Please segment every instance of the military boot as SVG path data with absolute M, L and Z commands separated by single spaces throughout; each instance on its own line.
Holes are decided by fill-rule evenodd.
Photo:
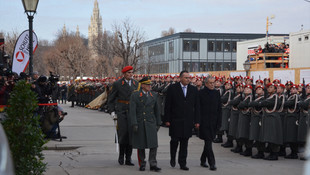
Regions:
M 270 155 L 265 158 L 264 159 L 264 160 L 268 160 L 273 161 L 274 160 L 278 160 L 278 153 L 272 152 L 269 154 Z
M 263 151 L 259 151 L 256 155 L 251 156 L 251 158 L 256 159 L 264 159 L 264 152 Z
M 220 145 L 225 148 L 229 148 L 233 147 L 233 141 L 229 139 L 227 139 L 227 142 L 223 144 Z
M 120 165 L 123 165 L 124 163 L 124 159 L 125 149 L 125 145 L 121 144 L 120 145 L 119 156 L 118 161 Z
M 130 166 L 134 166 L 134 164 L 133 164 L 131 159 L 132 151 L 132 146 L 130 145 L 126 145 L 126 153 L 125 154 L 126 160 L 125 164 Z
M 223 143 L 222 134 L 217 134 L 217 138 L 212 141 L 215 143 Z

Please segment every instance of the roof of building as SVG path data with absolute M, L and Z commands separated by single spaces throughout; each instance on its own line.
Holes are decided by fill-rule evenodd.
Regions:
M 177 33 L 163 37 L 158 38 L 144 42 L 143 44 L 153 44 L 157 42 L 162 42 L 166 40 L 168 40 L 180 38 L 204 38 L 217 39 L 221 38 L 221 39 L 225 38 L 234 39 L 252 39 L 261 38 L 266 36 L 266 34 L 248 33 L 204 33 L 186 32 L 179 32 L 181 33 Z M 289 36 L 289 34 L 269 34 L 269 36 Z

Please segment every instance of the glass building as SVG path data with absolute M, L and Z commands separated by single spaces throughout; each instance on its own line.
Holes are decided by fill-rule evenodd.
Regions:
M 141 58 L 139 61 L 139 65 L 141 68 L 139 72 L 141 74 L 168 73 L 177 73 L 183 70 L 187 70 L 191 72 L 221 71 L 236 70 L 236 62 L 237 42 L 247 40 L 265 37 L 265 34 L 256 34 L 234 33 L 177 33 L 172 35 L 144 42 L 141 48 Z

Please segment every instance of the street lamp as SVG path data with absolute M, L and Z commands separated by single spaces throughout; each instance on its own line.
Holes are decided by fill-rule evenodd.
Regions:
M 251 63 L 248 61 L 246 61 L 243 65 L 246 72 L 246 76 L 249 76 L 248 73 L 251 67 Z
M 25 13 L 26 13 L 28 17 L 29 27 L 29 75 L 32 75 L 33 71 L 33 31 L 33 21 L 34 15 L 36 12 L 37 7 L 38 3 L 39 0 L 22 0 L 23 5 L 24 7 Z
M 270 21 L 268 16 L 267 15 L 266 29 L 266 45 L 268 42 L 268 37 L 269 31 L 268 30 L 269 26 L 273 25 L 272 24 Z M 273 14 L 270 18 L 270 19 L 274 19 L 275 17 Z

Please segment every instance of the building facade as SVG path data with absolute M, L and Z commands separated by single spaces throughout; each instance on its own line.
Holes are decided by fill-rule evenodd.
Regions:
M 141 57 L 139 64 L 142 68 L 139 73 L 143 74 L 164 73 L 177 73 L 183 70 L 187 70 L 191 72 L 221 71 L 236 70 L 237 50 L 237 42 L 264 37 L 266 34 L 253 34 L 231 33 L 177 33 L 172 35 L 148 41 L 142 44 Z
M 289 67 L 294 68 L 306 67 L 310 67 L 310 38 L 309 40 L 310 34 L 310 29 L 308 30 L 303 30 L 296 32 L 294 32 L 290 33 L 289 38 L 290 36 L 290 58 Z
M 88 46 L 91 51 L 95 50 L 94 49 L 93 42 L 103 30 L 102 29 L 102 18 L 100 14 L 98 2 L 99 1 L 95 0 L 94 4 L 93 13 L 91 17 L 91 22 L 88 28 Z

